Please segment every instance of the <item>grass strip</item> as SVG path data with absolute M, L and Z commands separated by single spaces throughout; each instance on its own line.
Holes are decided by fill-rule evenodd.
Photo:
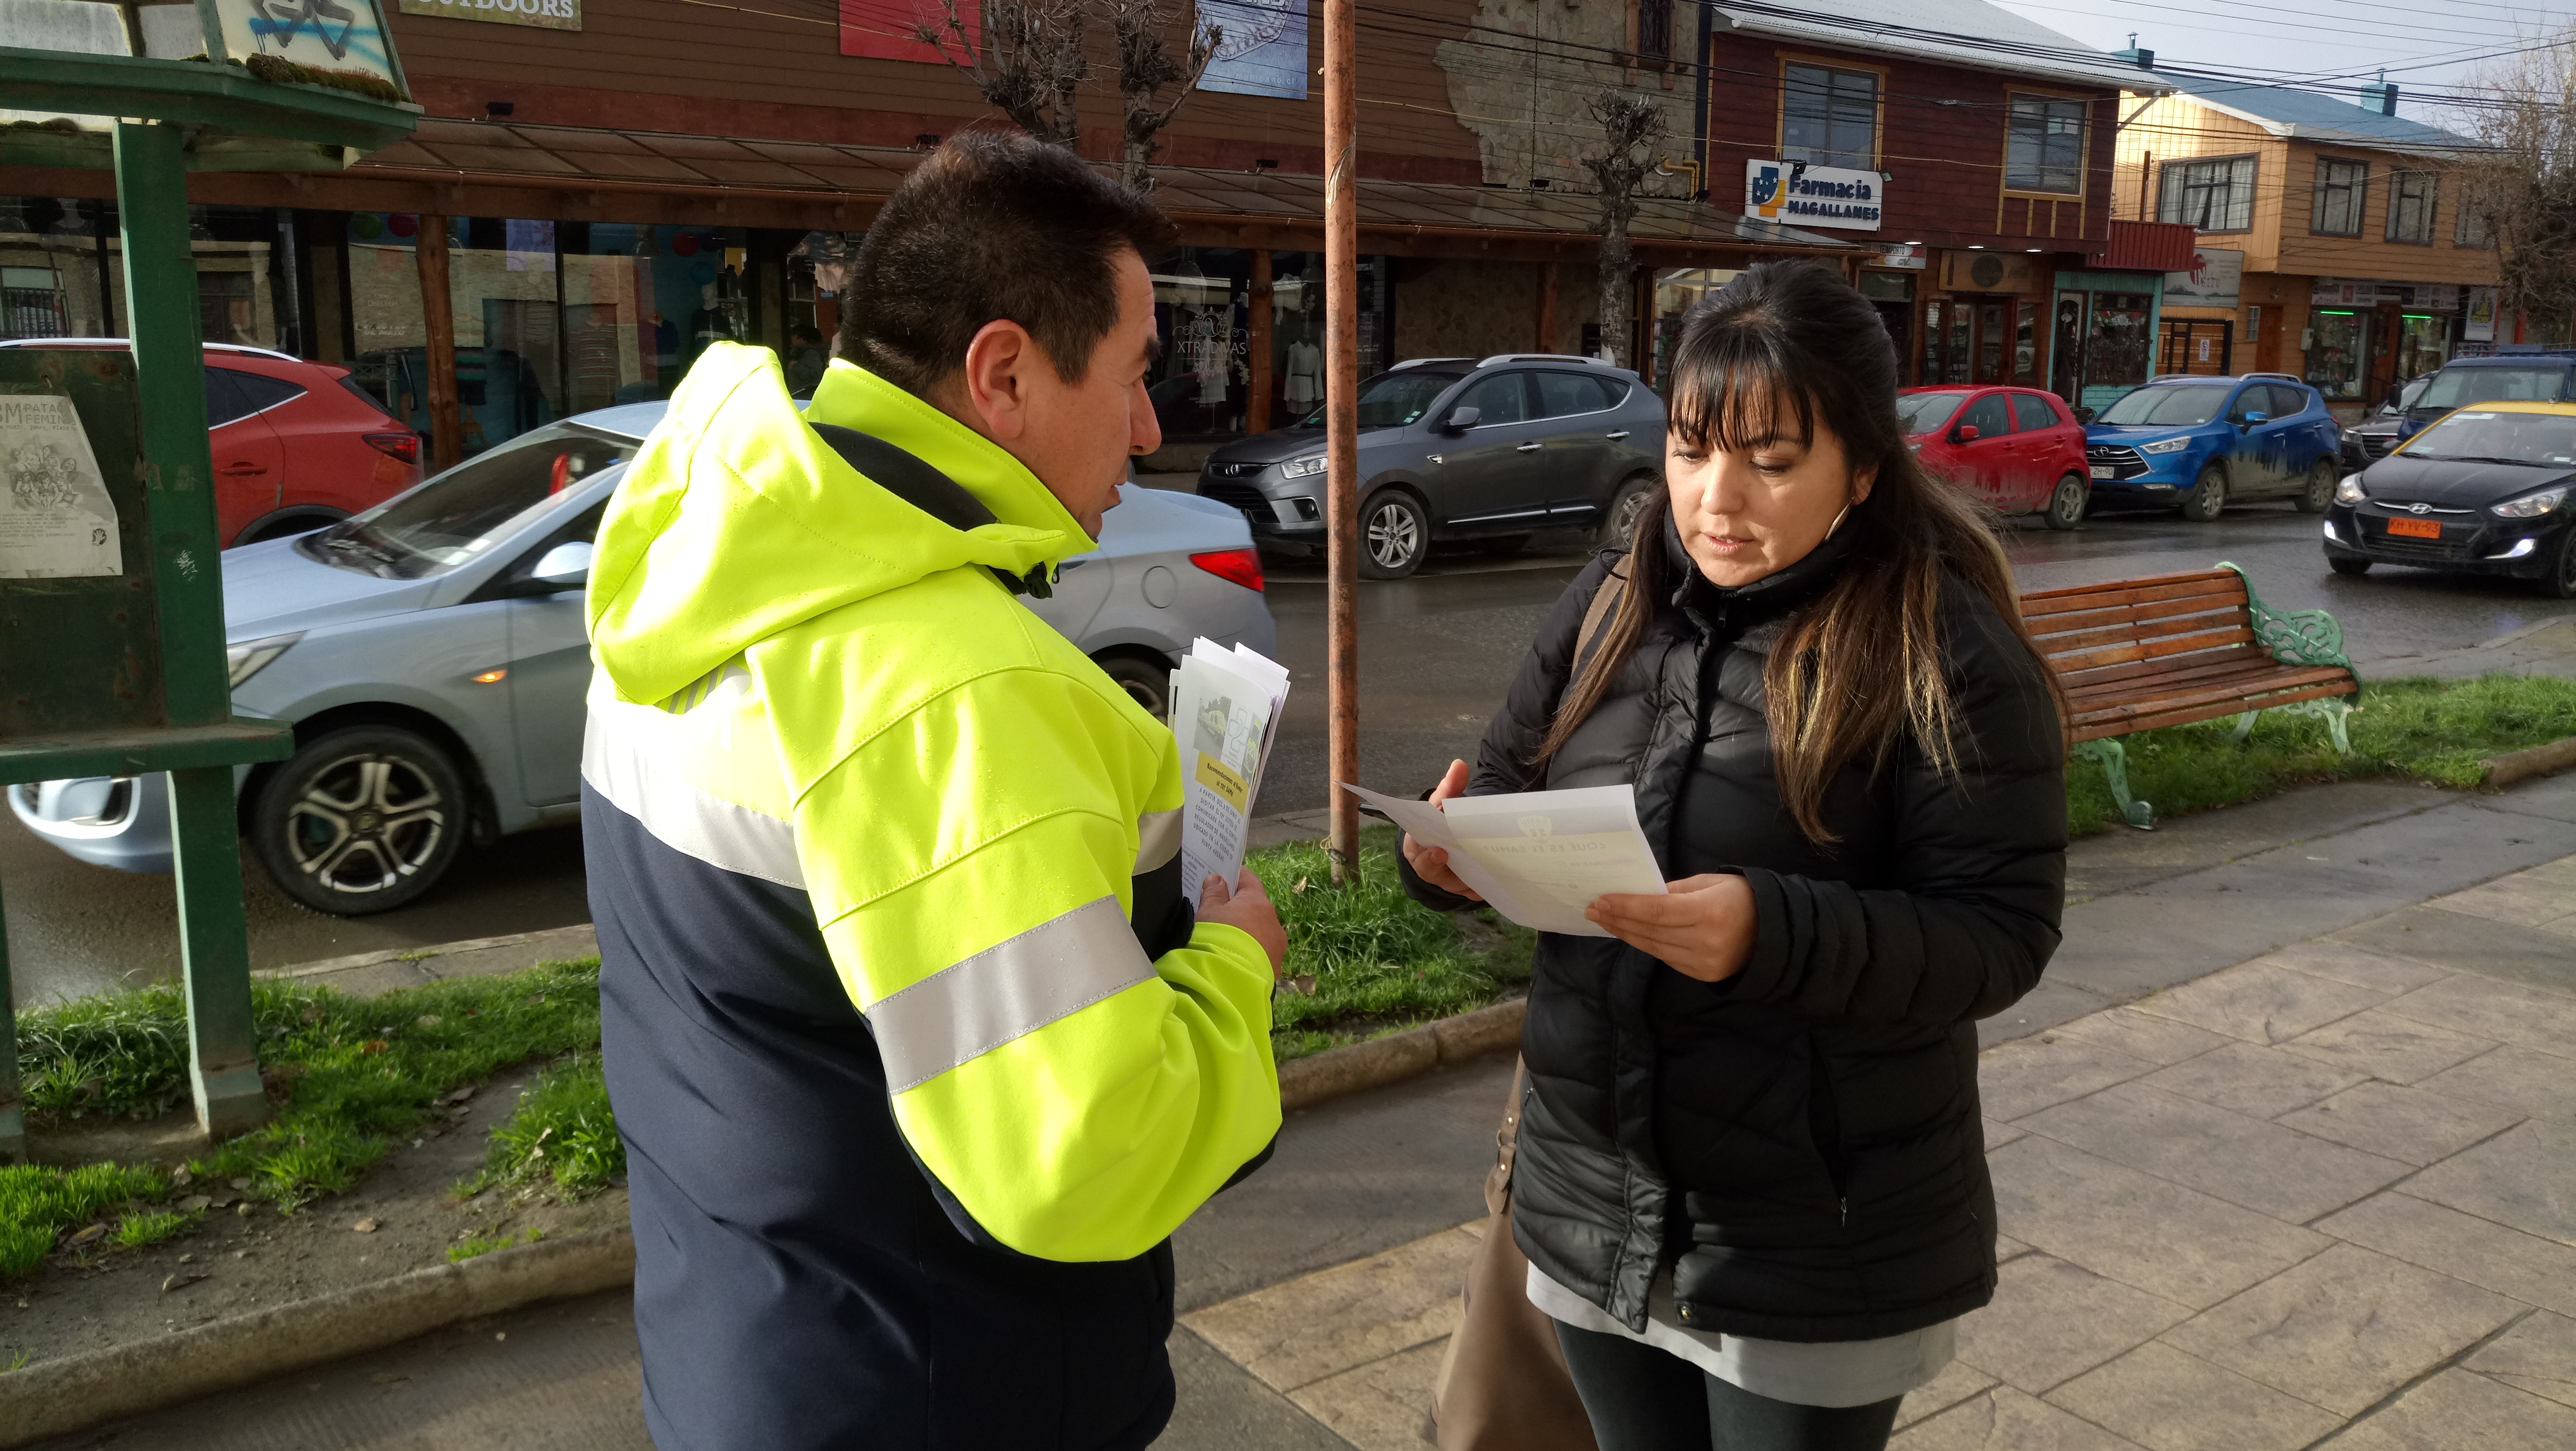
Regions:
M 570 1201 L 586 1198 L 608 1187 L 625 1168 L 624 1146 L 614 1122 L 598 1053 L 576 1053 L 529 1085 L 509 1119 L 492 1131 L 486 1168 L 457 1187 L 461 1197 L 500 1184 L 550 1182 Z
M 2131 792 L 2166 818 L 2267 797 L 2299 785 L 2372 778 L 2412 779 L 2454 788 L 2479 784 L 2485 758 L 2576 735 L 2576 682 L 2549 677 L 2493 674 L 2467 680 L 2404 678 L 2366 683 L 2348 728 L 2353 754 L 2336 753 L 2323 720 L 2266 713 L 2244 745 L 2233 741 L 2234 718 L 2138 732 L 2122 738 Z M 2121 822 L 2102 770 L 2090 762 L 2070 759 L 2067 769 L 2069 828 L 2077 836 L 2104 830 Z
M 460 1263 L 493 1251 L 538 1242 L 546 1236 L 542 1228 L 531 1227 L 525 1231 L 494 1236 L 469 1238 L 447 1247 L 445 1254 L 450 1263 Z

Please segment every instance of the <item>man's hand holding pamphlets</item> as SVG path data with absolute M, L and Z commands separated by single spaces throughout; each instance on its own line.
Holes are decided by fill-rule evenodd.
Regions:
M 1586 909 L 1604 893 L 1663 895 L 1667 887 L 1637 819 L 1633 787 L 1613 786 L 1449 799 L 1442 803 L 1397 799 L 1345 783 L 1344 787 L 1418 840 L 1442 848 L 1458 877 L 1509 920 L 1535 930 L 1594 937 L 1614 935 L 1586 917 Z
M 1213 873 L 1231 887 L 1241 874 L 1250 814 L 1275 737 L 1289 683 L 1286 668 L 1238 644 L 1230 649 L 1200 637 L 1173 676 L 1171 723 L 1179 747 L 1185 790 L 1181 849 L 1183 880 L 1194 899 L 1199 884 Z

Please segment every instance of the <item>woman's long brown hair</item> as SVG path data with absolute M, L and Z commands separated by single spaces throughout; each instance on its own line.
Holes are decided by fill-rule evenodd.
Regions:
M 1965 498 L 1929 477 L 1908 447 L 1896 413 L 1895 349 L 1873 306 L 1831 271 L 1807 262 L 1756 265 L 1685 315 L 1673 356 L 1670 431 L 1697 452 L 1745 452 L 1773 435 L 1811 440 L 1819 426 L 1838 438 L 1854 471 L 1876 465 L 1875 487 L 1838 527 L 1853 534 L 1844 568 L 1818 599 L 1795 614 L 1769 652 L 1763 677 L 1777 784 L 1786 810 L 1811 841 L 1832 842 L 1822 814 L 1827 785 L 1845 765 L 1864 758 L 1875 771 L 1906 738 L 1937 771 L 1958 770 L 1957 708 L 1943 662 L 1938 607 L 1946 573 L 1982 593 L 2029 646 L 2005 556 L 1985 518 Z M 1601 701 L 1674 586 L 1664 559 L 1669 499 L 1660 491 L 1637 522 L 1619 605 L 1599 644 L 1580 661 L 1532 763 L 1541 769 Z

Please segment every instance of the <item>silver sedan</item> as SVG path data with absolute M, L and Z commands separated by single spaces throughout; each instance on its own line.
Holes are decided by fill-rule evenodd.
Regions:
M 236 549 L 222 556 L 234 709 L 295 723 L 298 748 L 291 760 L 238 772 L 242 822 L 252 854 L 291 897 L 322 912 L 350 915 L 393 909 L 429 891 L 467 843 L 575 820 L 589 663 L 582 599 L 594 533 L 619 475 L 665 407 L 657 402 L 601 410 L 540 428 L 482 454 L 357 517 L 313 534 Z M 1276 636 L 1251 535 L 1239 511 L 1218 502 L 1130 485 L 1107 518 L 1099 549 L 1065 562 L 1052 598 L 1028 602 L 1155 714 L 1163 714 L 1170 672 L 1195 635 L 1272 653 Z M 172 869 L 165 776 L 56 780 L 8 788 L 11 808 L 28 827 L 79 860 L 137 872 Z

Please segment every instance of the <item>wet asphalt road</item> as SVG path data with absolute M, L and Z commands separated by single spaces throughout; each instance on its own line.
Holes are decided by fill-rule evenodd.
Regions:
M 2576 610 L 2513 582 L 2455 578 L 2384 567 L 2361 579 L 2331 576 L 2318 549 L 2316 520 L 2276 503 L 2237 509 L 2213 525 L 2184 524 L 2169 514 L 2106 516 L 2064 535 L 2026 523 L 2013 530 L 2008 547 L 2026 590 L 2236 562 L 2247 567 L 2264 599 L 2281 609 L 2329 608 L 2345 626 L 2348 650 L 2366 675 L 2409 674 L 2409 658 L 2478 643 Z M 1431 783 L 1452 756 L 1469 755 L 1533 632 L 1584 558 L 1545 537 L 1526 555 L 1440 554 L 1413 580 L 1363 584 L 1361 595 L 1362 782 L 1408 793 Z M 10 819 L 0 820 L 0 873 L 16 1002 L 23 1004 L 177 973 L 177 924 L 170 877 L 128 875 L 71 862 Z M 529 833 L 468 857 L 428 901 L 377 917 L 334 920 L 292 905 L 246 863 L 253 965 L 267 966 L 563 926 L 587 921 L 577 829 Z M 1319 564 L 1273 560 L 1270 593 L 1283 660 L 1298 681 L 1259 806 L 1264 813 L 1310 810 L 1326 804 L 1325 599 Z

